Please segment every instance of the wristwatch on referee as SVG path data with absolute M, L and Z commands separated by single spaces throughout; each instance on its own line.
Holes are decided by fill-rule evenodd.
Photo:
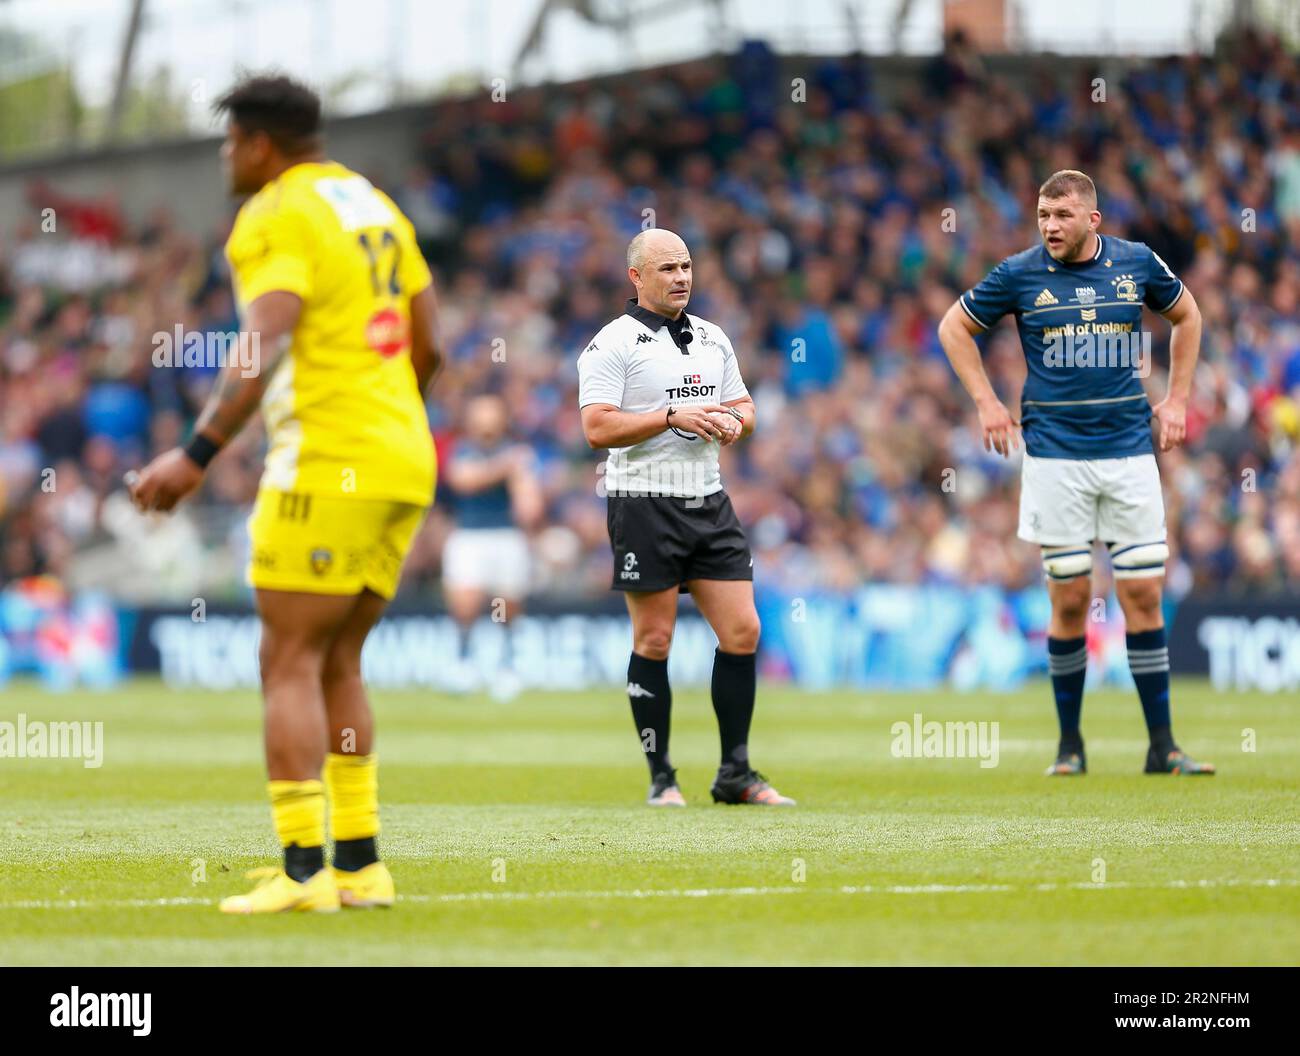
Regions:
M 675 412 L 677 408 L 670 406 L 667 410 L 665 420 L 667 428 L 680 438 L 689 441 L 694 441 L 700 438 L 691 433 L 681 431 L 671 424 L 671 417 Z

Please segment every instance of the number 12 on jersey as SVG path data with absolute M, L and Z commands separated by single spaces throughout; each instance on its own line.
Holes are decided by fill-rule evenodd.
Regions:
M 358 236 L 358 242 L 368 257 L 373 290 L 376 296 L 381 296 L 385 291 L 394 296 L 400 295 L 401 291 L 398 274 L 401 252 L 400 244 L 391 230 L 385 229 L 372 239 L 372 233 L 363 231 Z

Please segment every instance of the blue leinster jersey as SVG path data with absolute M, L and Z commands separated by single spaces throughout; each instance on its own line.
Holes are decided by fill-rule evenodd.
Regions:
M 959 298 L 962 308 L 975 323 L 988 330 L 1005 314 L 1014 313 L 1028 369 L 1020 408 L 1026 452 L 1035 457 L 1079 460 L 1126 457 L 1154 452 L 1150 431 L 1151 409 L 1141 381 L 1150 372 L 1150 335 L 1141 333 L 1142 304 L 1161 314 L 1176 305 L 1184 285 L 1146 244 L 1098 235 L 1096 254 L 1090 260 L 1068 264 L 1054 260 L 1042 244 L 1001 261 L 979 284 Z

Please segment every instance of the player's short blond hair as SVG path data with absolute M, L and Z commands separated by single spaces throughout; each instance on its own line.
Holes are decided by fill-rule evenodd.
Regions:
M 1039 188 L 1039 197 L 1051 200 L 1075 195 L 1091 209 L 1096 209 L 1098 200 L 1094 181 L 1086 174 L 1078 170 L 1061 170 L 1051 175 Z

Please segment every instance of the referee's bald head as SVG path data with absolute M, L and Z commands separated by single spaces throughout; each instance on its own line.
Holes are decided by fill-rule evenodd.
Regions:
M 627 248 L 628 277 L 637 288 L 639 302 L 642 306 L 674 319 L 685 307 L 689 300 L 692 283 L 691 255 L 685 243 L 676 233 L 663 229 L 652 228 L 641 232 L 632 239 Z
M 627 267 L 641 271 L 650 257 L 664 251 L 677 251 L 688 253 L 685 243 L 676 233 L 664 229 L 652 228 L 641 232 L 632 239 L 627 248 Z

